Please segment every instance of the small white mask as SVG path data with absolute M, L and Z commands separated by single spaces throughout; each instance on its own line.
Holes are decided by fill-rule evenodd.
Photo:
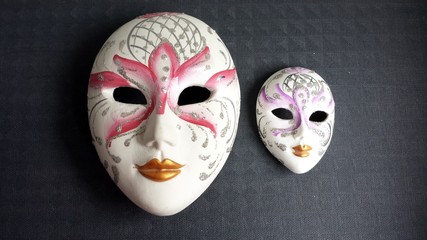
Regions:
M 175 214 L 187 207 L 203 193 L 217 176 L 227 159 L 235 139 L 240 107 L 240 90 L 236 71 L 231 57 L 226 47 L 214 30 L 198 19 L 181 13 L 156 13 L 142 16 L 127 23 L 114 32 L 101 49 L 95 61 L 91 74 L 88 91 L 88 112 L 93 141 L 98 154 L 110 176 L 127 197 L 140 207 L 153 214 L 163 216 Z
M 320 160 L 326 151 L 330 143 L 333 131 L 334 122 L 335 106 L 332 94 L 330 89 L 326 82 L 315 72 L 304 68 L 297 67 L 293 68 L 287 68 L 277 72 L 270 77 L 263 85 L 258 95 L 256 111 L 257 123 L 261 138 L 268 150 L 284 165 L 293 172 L 300 174 L 305 173 L 312 169 Z

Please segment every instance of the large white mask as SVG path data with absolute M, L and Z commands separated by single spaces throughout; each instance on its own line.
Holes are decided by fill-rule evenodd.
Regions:
M 88 91 L 88 113 L 93 140 L 98 154 L 110 176 L 127 197 L 140 207 L 153 214 L 162 216 L 175 214 L 188 206 L 204 192 L 216 177 L 224 165 L 233 145 L 236 134 L 240 105 L 240 90 L 235 68 L 231 57 L 226 47 L 214 30 L 198 19 L 181 13 L 156 13 L 142 16 L 127 23 L 114 32 L 101 49 L 95 61 L 91 74 Z
M 322 78 L 313 71 L 303 68 L 295 67 L 297 68 L 287 68 L 277 72 L 270 77 L 263 85 L 258 96 L 256 114 L 258 127 L 261 138 L 268 150 L 284 165 L 293 172 L 300 174 L 307 172 L 313 168 L 320 160 L 329 146 L 333 132 L 335 108 L 333 97 L 330 88 Z

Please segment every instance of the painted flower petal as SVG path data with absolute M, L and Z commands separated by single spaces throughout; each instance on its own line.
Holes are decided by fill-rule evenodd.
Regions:
M 334 108 L 335 104 L 331 94 L 329 94 L 323 89 L 319 92 L 317 96 L 313 98 L 311 102 L 313 105 L 317 105 L 326 107 L 326 109 L 331 110 Z
M 155 80 L 157 81 L 161 80 L 165 82 L 172 79 L 175 72 L 179 66 L 179 60 L 176 53 L 174 49 L 169 42 L 163 42 L 152 52 L 149 59 L 149 63 L 148 68 L 153 72 L 156 77 Z
M 300 112 L 296 109 L 296 105 L 292 97 L 286 94 L 281 88 L 279 84 L 275 84 L 275 93 L 279 94 L 280 98 L 274 98 L 267 95 L 265 87 L 261 88 L 259 100 L 268 107 L 266 109 L 273 110 L 276 108 L 285 108 L 291 111 L 293 115 L 293 119 L 294 123 L 289 127 L 285 128 L 281 127 L 276 128 L 272 130 L 272 135 L 277 136 L 280 134 L 291 132 L 299 127 L 301 123 L 301 117 Z M 290 109 L 292 105 L 294 109 Z
M 149 69 L 154 73 L 155 77 L 155 81 L 159 103 L 159 108 L 157 111 L 158 114 L 163 114 L 164 112 L 167 99 L 168 92 L 170 92 L 170 86 L 172 81 L 175 81 L 174 74 L 179 66 L 179 61 L 174 49 L 168 42 L 164 42 L 159 45 L 151 54 L 149 60 Z
M 208 47 L 205 47 L 203 50 L 183 63 L 177 70 L 175 74 L 175 75 L 178 79 L 180 84 L 184 84 L 188 81 L 194 81 L 195 77 L 194 75 L 197 75 L 197 79 L 198 79 L 205 77 L 201 75 L 205 75 L 210 74 L 208 70 L 209 70 L 212 63 L 211 64 L 210 57 L 210 51 Z M 206 76 L 206 78 L 204 79 L 206 79 L 210 76 Z
M 125 117 L 115 117 L 114 120 L 113 124 L 109 127 L 108 136 L 107 134 L 106 140 L 108 144 L 109 147 L 110 144 L 112 139 L 122 134 L 124 134 L 136 128 L 145 120 L 146 120 L 153 110 L 154 108 L 154 104 L 152 104 L 147 107 L 141 107 L 141 109 L 130 115 Z M 152 102 L 156 101 L 154 100 L 156 99 L 152 98 Z
M 215 74 L 206 82 L 205 87 L 206 87 L 211 90 L 215 90 L 226 87 L 227 86 L 236 79 L 236 70 L 234 69 L 229 69 L 227 70 L 221 71 Z
M 119 75 L 113 72 L 109 71 L 103 71 L 105 72 L 101 72 L 95 73 L 90 75 L 89 83 L 89 87 L 94 88 L 114 88 L 122 86 L 129 86 L 129 82 L 125 79 L 123 78 Z
M 214 136 L 216 136 L 217 132 L 216 127 L 212 122 L 202 118 L 194 116 L 194 113 L 182 112 L 179 117 L 184 120 L 188 122 L 202 126 L 203 126 L 209 129 L 213 132 Z
M 139 87 L 141 89 L 145 88 L 142 86 L 152 86 L 154 82 L 155 77 L 148 67 L 143 64 L 139 62 L 124 58 L 119 56 L 120 55 L 115 55 L 113 58 L 114 63 L 118 66 L 118 72 L 123 78 Z

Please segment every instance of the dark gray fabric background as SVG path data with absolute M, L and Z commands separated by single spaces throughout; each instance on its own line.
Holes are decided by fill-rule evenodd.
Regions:
M 0 179 L 1 185 L 0 208 L 0 238 L 5 239 L 427 239 L 427 5 L 421 1 L 263 1 L 114 1 L 36 1 L 15 0 L 0 2 Z M 158 11 L 185 12 L 206 22 L 216 30 L 227 45 L 234 59 L 241 84 L 242 104 L 237 141 L 225 166 L 210 188 L 187 209 L 172 217 L 157 217 L 140 210 L 125 197 L 109 177 L 101 164 L 91 143 L 86 111 L 86 93 L 89 73 L 97 52 L 111 33 L 127 21 L 141 14 Z M 321 162 L 308 173 L 300 175 L 293 174 L 272 157 L 259 139 L 255 119 L 255 102 L 260 86 L 274 72 L 287 66 L 301 66 L 315 70 L 330 84 L 336 103 L 336 125 L 331 145 Z

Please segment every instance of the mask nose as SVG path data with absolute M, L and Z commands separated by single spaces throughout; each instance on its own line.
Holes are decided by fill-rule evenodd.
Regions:
M 297 145 L 296 145 L 292 147 L 293 151 L 293 154 L 298 157 L 307 157 L 311 154 L 309 153 L 312 149 L 313 148 L 309 145 L 307 143 L 310 137 L 310 130 L 306 123 L 303 121 L 297 131 L 295 138 L 297 141 Z
M 161 149 L 168 145 L 173 147 L 178 135 L 177 132 L 178 130 L 176 126 L 177 122 L 176 122 L 174 117 L 176 117 L 168 107 L 164 107 L 166 108 L 163 114 L 159 114 L 154 112 L 149 118 L 146 125 L 146 130 L 142 137 L 143 141 L 143 145 L 157 149 Z
M 295 134 L 295 138 L 299 144 L 300 146 L 304 146 L 307 144 L 307 140 L 310 134 L 310 130 L 305 121 L 302 121 L 299 128 L 297 129 L 297 133 Z

